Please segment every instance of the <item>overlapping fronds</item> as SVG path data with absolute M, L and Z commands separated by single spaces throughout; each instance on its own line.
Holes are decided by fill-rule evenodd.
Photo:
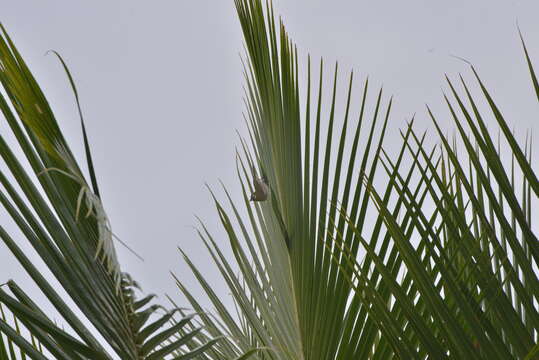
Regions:
M 192 315 L 174 320 L 179 311 L 174 310 L 159 314 L 160 306 L 152 304 L 153 295 L 138 300 L 134 294 L 135 283 L 122 271 L 116 255 L 111 227 L 100 197 L 77 93 L 73 80 L 61 58 L 74 91 L 81 118 L 90 183 L 86 178 L 61 131 L 50 106 L 36 81 L 3 27 L 0 39 L 0 81 L 4 91 L 0 97 L 0 108 L 24 156 L 19 158 L 0 134 L 0 153 L 5 165 L 0 172 L 0 202 L 22 234 L 86 318 L 80 320 L 17 244 L 13 237 L 0 223 L 0 238 L 61 316 L 61 325 L 57 324 L 21 289 L 12 280 L 0 289 L 0 303 L 11 312 L 50 355 L 58 359 L 180 359 L 191 359 L 205 351 L 219 339 L 209 339 L 198 327 L 188 333 L 183 332 L 191 321 Z M 15 343 L 23 351 L 22 355 L 35 359 L 45 358 L 39 351 L 32 350 L 31 343 L 6 322 L 0 322 L 0 331 L 9 339 L 8 348 Z M 111 352 L 92 335 L 96 329 L 106 341 Z M 191 338 L 200 339 L 196 348 L 184 346 Z M 87 327 L 88 320 L 94 328 Z M 70 328 L 64 332 L 63 326 Z
M 14 360 L 25 357 L 28 353 L 32 354 L 31 358 L 47 359 L 43 354 L 43 348 L 41 344 L 32 333 L 28 333 L 29 340 L 28 342 L 23 334 L 24 330 L 16 316 L 8 315 L 0 303 L 0 360 Z
M 372 199 L 379 211 L 378 222 L 386 235 L 382 242 L 373 238 L 367 238 L 359 228 L 354 231 L 367 255 L 359 261 L 342 240 L 334 256 L 345 256 L 348 260 L 343 271 L 354 276 L 355 295 L 362 303 L 361 307 L 376 323 L 380 340 L 371 350 L 374 358 L 385 358 L 393 353 L 403 359 L 536 359 L 539 332 L 538 279 L 538 242 L 535 222 L 539 185 L 532 161 L 532 138 L 529 134 L 520 144 L 509 129 L 509 125 L 475 69 L 470 67 L 481 93 L 473 95 L 468 84 L 460 77 L 460 92 L 454 81 L 447 78 L 450 95 L 444 97 L 457 131 L 457 137 L 451 140 L 441 130 L 438 117 L 428 108 L 427 112 L 434 124 L 440 142 L 437 148 L 429 150 L 411 127 L 403 138 L 407 164 L 416 169 L 415 186 L 410 185 L 408 176 L 385 154 L 383 164 L 393 189 L 390 197 L 383 196 L 367 179 Z M 533 84 L 537 84 L 531 61 L 526 52 Z M 489 121 L 500 126 L 498 131 L 488 128 Z M 480 111 L 479 100 L 487 105 L 487 110 Z M 343 213 L 351 227 L 356 221 Z
M 337 66 L 330 88 L 329 109 L 325 108 L 322 62 L 316 96 L 312 96 L 311 64 L 308 60 L 306 88 L 300 82 L 298 54 L 282 23 L 276 24 L 271 3 L 258 0 L 235 1 L 249 57 L 245 63 L 247 118 L 250 140 L 243 143 L 236 162 L 244 200 L 236 203 L 225 188 L 226 202 L 211 192 L 234 258 L 226 258 L 221 245 L 201 222 L 199 234 L 229 289 L 237 310 L 232 313 L 206 279 L 206 275 L 184 253 L 184 258 L 213 304 L 217 315 L 200 317 L 210 333 L 228 335 L 230 340 L 217 346 L 209 359 L 235 358 L 248 353 L 262 359 L 427 359 L 522 358 L 529 355 L 537 340 L 537 300 L 535 291 L 538 241 L 530 223 L 538 185 L 531 163 L 531 136 L 524 146 L 519 145 L 474 69 L 484 100 L 501 131 L 510 154 L 509 165 L 500 158 L 502 144 L 495 141 L 463 80 L 464 98 L 448 83 L 456 105 L 447 100 L 461 140 L 453 145 L 435 122 L 441 145 L 430 149 L 425 135 L 416 134 L 412 120 L 402 132 L 402 143 L 397 156 L 389 156 L 382 147 L 391 107 L 379 91 L 372 102 L 367 80 L 360 95 L 354 95 L 351 74 L 343 111 L 339 111 Z M 266 178 L 271 192 L 268 201 L 249 203 L 254 178 Z M 203 311 L 198 299 L 178 280 L 179 287 L 197 311 Z M 358 97 L 361 101 L 358 115 L 350 110 Z M 526 51 L 533 82 L 538 84 Z M 457 144 L 465 152 L 458 157 Z

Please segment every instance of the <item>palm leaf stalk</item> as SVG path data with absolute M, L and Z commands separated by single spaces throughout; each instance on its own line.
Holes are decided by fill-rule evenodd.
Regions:
M 82 128 L 88 169 L 91 181 L 87 182 L 86 177 L 70 148 L 42 91 L 3 27 L 0 39 L 0 79 L 4 92 L 0 97 L 0 108 L 24 155 L 22 159 L 17 157 L 4 138 L 0 135 L 0 154 L 8 172 L 0 171 L 0 202 L 20 231 L 86 318 L 81 319 L 70 308 L 47 279 L 40 272 L 9 233 L 0 224 L 0 238 L 59 313 L 68 330 L 61 329 L 13 280 L 0 289 L 0 304 L 11 312 L 17 321 L 16 326 L 5 320 L 0 321 L 0 354 L 14 359 L 14 348 L 20 348 L 22 358 L 45 359 L 45 353 L 58 359 L 191 359 L 205 351 L 218 340 L 205 336 L 196 349 L 189 349 L 184 346 L 185 338 L 175 339 L 191 321 L 192 316 L 171 324 L 178 312 L 176 308 L 159 315 L 160 306 L 153 303 L 153 295 L 141 298 L 135 293 L 138 286 L 127 273 L 122 271 L 116 255 L 111 227 L 100 196 L 77 92 L 73 79 L 63 59 L 57 54 L 66 71 L 77 101 Z M 29 331 L 31 342 L 19 329 L 19 324 Z M 93 335 L 96 330 L 106 342 L 102 343 Z M 197 329 L 194 338 L 203 332 Z M 39 342 L 39 351 L 36 347 L 36 338 Z

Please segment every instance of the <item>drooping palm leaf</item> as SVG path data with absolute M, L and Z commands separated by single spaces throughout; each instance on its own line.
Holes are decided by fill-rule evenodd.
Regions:
M 0 108 L 24 155 L 24 160 L 17 157 L 2 136 L 0 136 L 0 154 L 13 180 L 0 170 L 0 202 L 26 239 L 32 246 L 56 279 L 85 316 L 85 320 L 79 319 L 21 249 L 0 223 L 0 237 L 58 312 L 70 330 L 66 331 L 54 322 L 12 281 L 7 281 L 7 288 L 0 288 L 0 300 L 28 330 L 32 338 L 37 338 L 49 354 L 59 359 L 160 359 L 169 358 L 188 359 L 199 355 L 213 345 L 218 339 L 211 339 L 198 329 L 195 335 L 201 336 L 200 345 L 196 350 L 188 348 L 178 341 L 171 343 L 172 338 L 181 334 L 182 327 L 191 320 L 180 320 L 181 326 L 169 323 L 176 311 L 158 315 L 159 306 L 152 304 L 152 295 L 139 300 L 135 294 L 136 283 L 127 274 L 122 272 L 116 256 L 112 231 L 97 189 L 97 183 L 75 84 L 61 57 L 75 94 L 81 117 L 87 160 L 92 186 L 88 182 L 60 129 L 53 112 L 39 86 L 3 27 L 0 39 L 0 79 L 4 92 L 0 97 Z M 27 340 L 5 322 L 0 322 L 1 332 L 31 358 L 40 359 L 44 356 L 30 349 Z M 93 335 L 93 329 L 100 333 L 112 350 L 108 351 Z M 94 328 L 87 326 L 88 320 Z

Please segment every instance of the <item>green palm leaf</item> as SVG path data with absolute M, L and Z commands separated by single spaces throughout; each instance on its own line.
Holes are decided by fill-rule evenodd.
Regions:
M 535 358 L 539 328 L 537 258 L 537 237 L 532 226 L 534 204 L 537 200 L 537 178 L 531 162 L 531 138 L 527 138 L 523 147 L 516 141 L 500 111 L 478 75 L 472 66 L 472 71 L 481 89 L 481 96 L 474 98 L 464 80 L 460 78 L 464 96 L 460 95 L 452 81 L 447 79 L 453 98 L 444 97 L 458 131 L 458 139 L 450 140 L 444 135 L 434 114 L 428 108 L 428 113 L 434 123 L 441 146 L 430 151 L 415 131 L 408 129 L 412 136 L 402 135 L 408 162 L 418 169 L 420 191 L 416 192 L 408 183 L 408 175 L 386 156 L 383 161 L 390 184 L 394 184 L 393 200 L 381 195 L 373 184 L 367 180 L 371 197 L 379 212 L 379 219 L 387 235 L 387 242 L 380 248 L 359 229 L 354 230 L 367 254 L 361 264 L 339 236 L 339 246 L 333 257 L 345 256 L 348 260 L 343 272 L 354 274 L 355 293 L 377 324 L 380 337 L 391 343 L 391 350 L 401 358 L 423 358 L 510 359 Z M 510 162 L 503 161 L 501 139 L 495 140 L 487 129 L 485 115 L 479 111 L 476 99 L 482 96 L 490 108 L 492 116 L 505 136 Z M 530 58 L 525 52 L 532 79 L 536 82 Z M 380 292 L 388 295 L 386 303 L 379 303 Z M 356 222 L 342 211 L 350 226 Z M 380 353 L 377 345 L 373 350 L 374 354 Z M 402 208 L 396 212 L 396 206 L 402 203 Z
M 197 267 L 187 258 L 187 262 L 216 309 L 219 318 L 200 317 L 205 326 L 216 334 L 226 334 L 232 340 L 216 347 L 229 358 L 234 358 L 252 349 L 272 349 L 258 352 L 257 356 L 270 359 L 353 359 L 362 349 L 356 302 L 348 305 L 352 291 L 351 276 L 338 271 L 344 264 L 332 261 L 331 252 L 324 246 L 334 234 L 326 231 L 334 223 L 335 230 L 345 234 L 346 245 L 356 255 L 360 245 L 348 224 L 340 217 L 332 203 L 339 203 L 352 212 L 354 218 L 365 219 L 369 197 L 362 180 L 363 175 L 372 180 L 377 175 L 378 159 L 391 108 L 391 100 L 385 101 L 380 89 L 370 107 L 368 80 L 362 85 L 360 114 L 352 115 L 353 73 L 349 77 L 342 120 L 338 118 L 338 66 L 334 72 L 328 110 L 322 108 L 325 97 L 323 89 L 324 67 L 320 62 L 318 94 L 311 100 L 312 81 L 310 59 L 307 71 L 308 82 L 305 106 L 301 106 L 297 50 L 287 36 L 283 23 L 276 25 L 271 6 L 255 0 L 240 0 L 236 4 L 249 58 L 245 65 L 247 110 L 246 117 L 250 133 L 250 146 L 242 140 L 242 151 L 237 160 L 237 170 L 243 192 L 243 201 L 235 203 L 225 189 L 227 206 L 214 195 L 215 206 L 228 237 L 234 259 L 226 258 L 217 242 L 201 222 L 199 233 L 230 290 L 238 310 L 238 315 L 230 313 L 219 296 L 215 294 Z M 266 202 L 249 203 L 254 177 L 267 177 L 271 195 Z M 180 288 L 198 311 L 201 306 L 180 281 Z M 327 134 L 322 133 L 324 113 L 328 113 Z
M 54 322 L 12 281 L 8 281 L 6 287 L 0 289 L 0 301 L 28 331 L 32 340 L 37 339 L 50 356 L 60 359 L 110 359 L 118 357 L 122 359 L 187 359 L 200 356 L 220 339 L 208 337 L 199 327 L 179 340 L 173 340 L 193 318 L 187 316 L 176 325 L 172 323 L 178 312 L 174 310 L 159 314 L 161 307 L 152 303 L 152 295 L 139 300 L 136 292 L 137 284 L 122 270 L 117 258 L 110 224 L 100 197 L 76 87 L 64 61 L 60 58 L 73 88 L 80 114 L 88 168 L 92 185 L 90 186 L 67 142 L 42 91 L 3 27 L 0 39 L 0 81 L 5 93 L 0 96 L 0 108 L 26 159 L 19 159 L 0 135 L 0 154 L 11 176 L 0 170 L 0 202 L 27 240 L 85 317 L 80 320 L 0 224 L 0 237 L 55 308 L 70 329 L 66 331 Z M 14 358 L 14 348 L 20 348 L 22 358 L 44 359 L 44 355 L 31 346 L 26 337 L 3 320 L 0 324 L 0 334 L 7 336 L 9 357 Z M 196 339 L 201 345 L 194 350 L 184 345 L 190 339 Z M 0 345 L 0 353 L 4 357 L 7 352 L 3 336 Z M 94 330 L 100 334 L 107 344 L 101 344 L 93 335 Z
M 214 293 L 204 274 L 184 252 L 184 257 L 215 309 L 216 316 L 201 316 L 201 321 L 213 335 L 224 334 L 230 339 L 217 346 L 209 359 L 234 358 L 256 349 L 272 349 L 255 354 L 260 359 L 444 359 L 500 359 L 532 357 L 537 337 L 537 238 L 531 225 L 532 203 L 536 200 L 538 184 L 531 162 L 531 139 L 522 147 L 515 139 L 505 119 L 473 67 L 481 93 L 510 150 L 511 169 L 500 158 L 500 144 L 491 135 L 465 82 L 461 80 L 465 96 L 459 95 L 452 81 L 448 82 L 454 101 L 446 100 L 458 131 L 459 145 L 444 136 L 430 109 L 441 144 L 430 149 L 423 135 L 416 134 L 412 121 L 402 133 L 402 145 L 397 157 L 387 154 L 382 146 L 392 102 L 384 102 L 381 89 L 369 115 L 368 80 L 362 88 L 360 114 L 351 116 L 352 75 L 342 112 L 338 108 L 337 66 L 332 80 L 327 122 L 324 118 L 323 66 L 321 62 L 317 97 L 311 100 L 311 63 L 308 59 L 306 91 L 299 84 L 298 54 L 282 23 L 276 24 L 271 3 L 258 0 L 236 0 L 236 5 L 249 57 L 245 64 L 248 142 L 242 141 L 236 167 L 244 197 L 238 204 L 225 189 L 226 201 L 211 192 L 234 258 L 226 257 L 221 245 L 201 221 L 198 234 L 206 246 L 232 296 L 238 313 L 231 313 L 220 296 Z M 271 194 L 266 202 L 250 203 L 249 195 L 255 177 L 267 178 Z M 179 279 L 177 285 L 198 312 L 204 308 Z M 525 51 L 533 83 L 537 83 L 529 56 Z M 337 113 L 344 113 L 340 130 Z M 366 136 L 361 131 L 370 117 Z

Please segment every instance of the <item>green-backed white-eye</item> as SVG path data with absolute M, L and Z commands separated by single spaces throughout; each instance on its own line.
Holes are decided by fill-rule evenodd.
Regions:
M 255 178 L 254 181 L 254 187 L 255 191 L 251 194 L 250 201 L 256 201 L 258 202 L 267 200 L 269 192 L 269 187 L 267 179 L 264 175 L 262 178 Z

